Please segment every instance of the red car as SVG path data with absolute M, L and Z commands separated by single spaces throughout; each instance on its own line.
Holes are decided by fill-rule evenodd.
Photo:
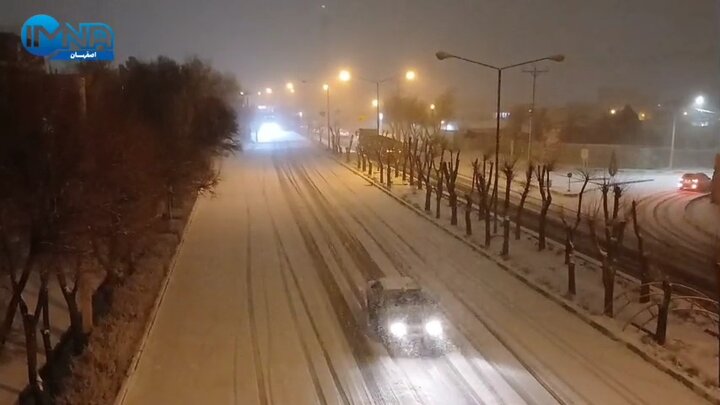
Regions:
M 712 180 L 706 174 L 702 173 L 685 173 L 681 178 L 678 184 L 679 190 L 684 191 L 706 192 L 710 191 L 711 187 Z

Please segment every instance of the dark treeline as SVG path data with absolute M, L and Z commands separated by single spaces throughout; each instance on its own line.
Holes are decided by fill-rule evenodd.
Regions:
M 181 64 L 164 57 L 147 62 L 131 58 L 116 68 L 97 63 L 80 64 L 75 73 L 47 74 L 37 66 L 0 67 L 0 243 L 0 277 L 7 277 L 13 294 L 0 316 L 0 347 L 2 351 L 14 320 L 22 322 L 26 343 L 29 384 L 37 400 L 47 401 L 47 390 L 38 374 L 37 352 L 44 349 L 49 359 L 54 342 L 50 342 L 48 311 L 48 282 L 55 279 L 62 288 L 71 325 L 72 340 L 80 350 L 88 332 L 89 303 L 78 302 L 78 292 L 88 287 L 85 275 L 89 269 L 104 278 L 103 286 L 111 288 L 133 273 L 137 258 L 148 237 L 169 226 L 175 201 L 213 187 L 218 179 L 213 158 L 236 147 L 233 138 L 238 125 L 232 103 L 237 87 L 235 80 L 221 74 L 196 58 Z M 25 290 L 31 280 L 39 286 L 39 299 L 26 300 Z M 36 336 L 41 336 L 44 347 L 37 349 Z

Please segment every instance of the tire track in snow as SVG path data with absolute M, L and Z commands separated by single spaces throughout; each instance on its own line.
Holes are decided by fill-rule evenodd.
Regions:
M 251 241 L 252 229 L 249 203 L 246 207 L 247 224 L 246 231 L 247 238 L 246 251 L 246 279 L 248 306 L 248 314 L 250 323 L 250 327 L 253 355 L 253 361 L 255 369 L 258 394 L 258 398 L 261 405 L 268 405 L 267 388 L 264 378 L 264 373 L 260 353 L 257 330 L 257 322 L 255 314 L 254 302 L 252 268 L 252 252 Z
M 331 360 L 328 352 L 322 341 L 319 331 L 311 312 L 304 293 L 301 289 L 296 272 L 288 256 L 274 220 L 272 219 L 273 225 L 273 229 L 278 247 L 278 252 L 284 262 L 293 281 L 293 285 L 297 292 L 302 304 L 304 312 L 308 318 L 316 340 L 321 349 L 325 363 L 332 377 L 334 384 L 340 395 L 343 404 L 351 404 L 350 400 L 342 385 L 338 374 Z M 283 270 L 282 275 L 286 293 L 289 301 L 293 307 L 290 293 L 286 274 Z M 317 373 L 315 372 L 310 358 L 306 356 L 311 367 L 313 367 L 314 380 L 317 380 Z M 295 311 L 293 311 L 293 315 L 299 332 L 299 322 Z M 300 332 L 299 336 L 302 340 L 302 336 Z M 327 403 L 324 399 L 322 403 Z
M 284 251 L 284 247 L 281 242 L 273 219 L 271 218 L 273 228 L 276 250 L 280 263 L 279 271 L 283 284 L 283 288 L 292 319 L 295 327 L 296 335 L 301 344 L 302 351 L 313 383 L 317 398 L 322 405 L 327 405 L 327 401 L 319 381 L 318 375 L 311 357 L 307 343 L 301 331 L 300 322 L 298 318 L 297 311 L 293 302 L 285 273 L 285 267 L 290 264 Z M 338 391 L 342 392 L 342 387 L 337 385 L 337 381 L 334 379 Z M 345 397 L 344 404 L 348 403 Z M 333 371 L 333 377 L 336 377 Z
M 518 353 L 511 348 L 505 340 L 500 338 L 498 334 L 475 312 L 464 299 L 457 295 L 444 281 L 439 280 L 453 296 L 474 316 L 497 341 L 511 353 L 514 358 L 520 362 L 529 374 L 560 404 L 566 403 L 555 390 L 549 386 L 529 364 L 520 358 Z M 425 256 L 418 251 L 399 233 L 375 212 L 363 205 L 363 208 L 382 223 L 395 235 L 424 263 L 429 264 Z M 500 371 L 496 364 L 489 362 L 498 373 L 523 399 L 526 403 L 531 404 L 536 403 L 528 393 L 523 390 L 520 382 L 510 378 Z M 470 362 L 473 369 L 483 381 L 486 381 L 484 375 L 474 362 Z M 345 188 L 354 192 L 348 185 L 341 181 Z M 469 335 L 467 331 L 463 331 L 463 335 L 467 338 Z M 589 399 L 584 398 L 590 403 Z M 538 360 L 541 364 L 544 362 Z M 331 170 L 336 176 L 338 175 Z M 469 338 L 468 341 L 473 342 Z
M 350 235 L 345 228 L 336 217 L 328 218 L 326 214 L 326 219 L 333 222 L 333 229 L 344 234 L 346 238 L 341 238 L 345 247 L 349 250 L 354 248 L 355 255 L 351 254 L 351 257 L 363 275 L 363 279 L 367 281 L 373 276 L 362 271 L 366 266 L 368 261 L 372 262 L 377 271 L 381 271 L 360 241 L 356 239 L 354 235 Z M 316 195 L 310 193 L 314 200 L 320 207 L 320 213 L 329 213 L 332 208 L 329 202 L 305 172 L 305 178 L 300 178 Z M 420 397 L 424 397 L 411 382 L 400 366 L 399 371 L 403 373 L 407 382 L 408 387 L 415 398 L 416 403 L 423 403 L 427 402 Z M 331 253 L 339 266 L 343 267 L 343 261 L 331 242 L 331 238 L 326 234 L 330 247 Z M 355 291 L 357 291 L 355 283 L 349 275 L 347 269 L 342 269 L 342 272 L 348 282 Z M 311 216 L 321 230 L 322 226 L 320 219 L 309 209 Z M 384 352 L 389 357 L 394 360 L 395 358 Z M 358 300 L 363 299 L 358 295 Z M 292 176 L 292 172 L 287 175 Z M 379 277 L 385 276 L 383 274 Z M 365 336 L 364 332 L 361 333 Z
M 319 248 L 297 206 L 293 203 L 295 199 L 288 188 L 285 173 L 280 178 L 280 183 L 293 215 L 294 220 L 317 271 L 320 280 L 332 304 L 333 309 L 350 348 L 374 403 L 379 404 L 386 403 L 386 397 L 394 397 L 395 403 L 399 403 L 397 396 L 392 392 L 381 388 L 371 369 L 371 362 L 372 354 L 367 342 L 363 340 L 363 334 L 357 324 L 350 308 L 342 295 L 342 293 L 321 253 Z
M 405 264 L 397 257 L 401 256 L 395 249 L 391 250 L 384 246 L 384 244 L 376 238 L 364 224 L 364 221 L 359 220 L 349 209 L 348 213 L 376 243 L 402 275 L 407 275 Z M 536 403 L 530 395 L 522 388 L 522 384 L 514 379 L 511 379 L 502 372 L 496 364 L 485 359 L 488 364 L 490 364 L 500 377 L 528 404 L 532 404 Z M 399 233 L 382 218 L 363 204 L 361 207 L 364 211 L 368 212 L 376 219 L 384 225 L 406 246 L 424 263 L 428 263 L 425 257 Z M 490 389 L 493 395 L 499 403 L 504 403 L 500 395 L 494 388 L 492 383 L 485 374 L 472 360 L 468 362 L 478 378 Z M 462 335 L 470 342 L 468 331 L 462 330 Z M 356 194 L 349 186 L 341 182 L 348 190 Z M 331 184 L 318 172 L 318 173 L 329 186 Z M 463 383 L 468 384 L 464 377 L 463 378 Z M 509 352 L 515 357 L 517 357 L 513 352 Z M 548 391 L 548 387 L 542 386 Z M 502 340 L 497 342 L 503 344 Z M 537 380 L 537 376 L 533 377 Z

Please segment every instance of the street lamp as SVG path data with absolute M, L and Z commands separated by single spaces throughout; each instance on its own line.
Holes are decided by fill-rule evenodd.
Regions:
M 294 93 L 295 91 L 294 84 L 292 82 L 288 82 L 287 84 L 286 82 L 286 88 L 290 93 Z
M 546 60 L 556 62 L 562 62 L 566 57 L 562 54 L 558 54 L 527 61 L 504 66 L 496 66 L 466 58 L 443 51 L 439 51 L 435 53 L 437 60 L 456 59 L 481 66 L 497 71 L 497 99 L 496 122 L 495 157 L 495 176 L 493 190 L 494 196 L 493 200 L 494 208 L 494 231 L 497 232 L 498 218 L 498 185 L 499 163 L 500 136 L 501 98 L 502 72 L 505 70 Z
M 372 106 L 375 108 L 377 108 L 379 104 L 379 100 L 377 99 L 373 99 L 372 102 Z
M 666 104 L 670 104 L 672 108 L 672 123 L 671 142 L 669 158 L 669 169 L 673 169 L 674 163 L 675 144 L 676 138 L 676 128 L 679 103 L 677 100 Z M 702 95 L 697 95 L 694 99 L 694 106 L 696 109 L 704 106 L 705 102 L 705 97 Z M 688 116 L 688 110 L 683 111 L 683 116 Z
M 272 88 L 268 87 L 265 89 L 265 93 L 268 95 L 271 95 L 273 92 Z
M 380 100 L 380 85 L 386 82 L 399 79 L 401 75 L 394 75 L 380 80 L 374 80 L 358 77 L 359 80 L 375 84 L 376 88 L 376 98 L 373 102 L 373 105 L 376 109 L 376 116 L 377 134 L 381 135 L 381 123 Z M 412 81 L 416 79 L 418 74 L 413 70 L 407 70 L 404 74 L 405 79 L 408 81 Z M 340 80 L 345 81 L 351 80 L 351 75 L 349 71 L 345 70 L 342 70 L 339 75 Z
M 339 73 L 338 77 L 340 81 L 346 82 L 350 80 L 351 78 L 351 73 L 347 70 L 341 70 Z

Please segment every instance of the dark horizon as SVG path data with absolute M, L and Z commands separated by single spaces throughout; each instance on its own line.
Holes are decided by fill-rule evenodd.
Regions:
M 129 56 L 144 58 L 166 55 L 181 60 L 192 55 L 211 61 L 218 69 L 235 74 L 242 86 L 253 91 L 270 86 L 280 90 L 287 80 L 316 82 L 315 86 L 298 90 L 314 95 L 316 104 L 322 95 L 318 83 L 334 79 L 340 68 L 350 68 L 355 76 L 379 78 L 414 68 L 420 80 L 402 89 L 429 102 L 446 88 L 456 91 L 459 114 L 493 109 L 495 78 L 493 72 L 455 61 L 438 62 L 433 54 L 440 49 L 495 64 L 502 65 L 562 52 L 568 57 L 562 64 L 541 63 L 551 71 L 538 81 L 538 103 L 548 105 L 596 101 L 600 88 L 644 95 L 659 101 L 702 93 L 711 101 L 720 100 L 718 8 L 715 1 L 701 0 L 690 7 L 678 1 L 591 2 L 576 3 L 559 0 L 541 3 L 488 1 L 482 5 L 468 1 L 433 2 L 400 0 L 391 2 L 372 0 L 360 3 L 337 1 L 247 1 L 240 3 L 217 0 L 203 2 L 200 8 L 189 1 L 104 3 L 84 0 L 65 4 L 11 0 L 0 18 L 2 28 L 16 29 L 30 16 L 41 12 L 69 22 L 98 21 L 109 23 L 116 32 L 116 62 L 122 62 Z M 518 69 L 505 74 L 503 106 L 529 101 L 531 78 Z M 361 110 L 374 95 L 374 86 L 357 80 L 340 91 L 358 101 L 351 107 Z M 397 85 L 384 86 L 385 96 Z

